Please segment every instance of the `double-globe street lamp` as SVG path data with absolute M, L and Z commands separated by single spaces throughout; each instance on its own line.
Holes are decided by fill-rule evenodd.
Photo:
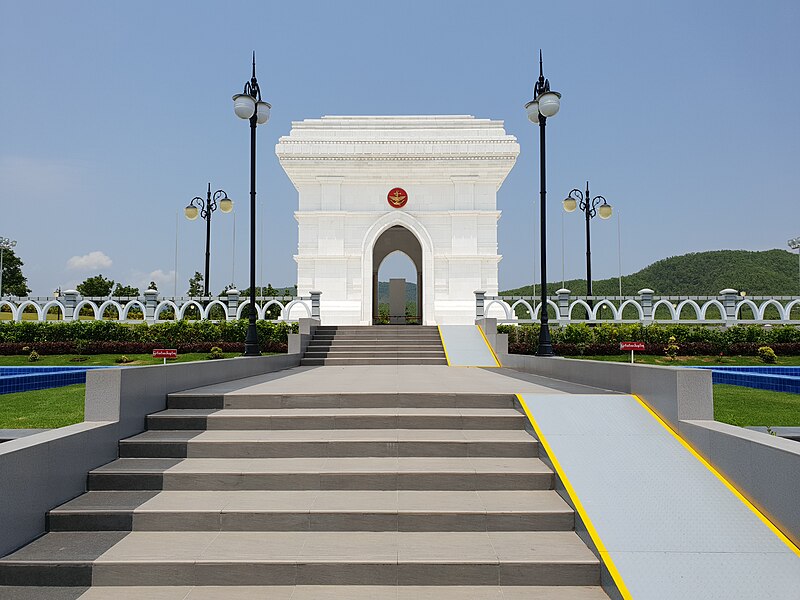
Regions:
M 601 219 L 607 219 L 611 217 L 612 213 L 612 207 L 603 196 L 596 196 L 592 199 L 589 189 L 589 183 L 587 180 L 585 193 L 576 188 L 571 191 L 563 202 L 563 207 L 566 212 L 573 212 L 578 208 L 584 212 L 585 218 L 586 240 L 586 265 L 587 295 L 592 297 L 591 254 L 590 220 L 599 214 Z M 593 304 L 590 298 L 589 305 Z
M 209 182 L 207 193 L 207 197 L 204 199 L 198 196 L 193 198 L 184 210 L 185 215 L 188 220 L 195 221 L 200 215 L 206 222 L 205 268 L 204 289 L 204 296 L 208 297 L 210 287 L 209 278 L 211 221 L 212 213 L 218 209 L 225 213 L 231 212 L 233 208 L 233 201 L 229 198 L 224 190 L 216 190 L 212 196 L 211 185 Z
M 250 138 L 251 153 L 250 160 L 250 281 L 249 320 L 245 343 L 244 356 L 259 356 L 260 354 L 256 324 L 256 157 L 256 125 L 264 124 L 269 120 L 271 105 L 266 102 L 262 101 L 260 89 L 256 77 L 255 52 L 253 52 L 252 78 L 244 84 L 244 92 L 233 96 L 235 115 L 242 119 L 249 120 L 251 133 Z
M 6 250 L 12 250 L 16 245 L 18 241 L 4 237 L 0 237 L 0 297 L 2 297 L 2 290 L 3 268 L 3 252 Z
M 550 89 L 549 81 L 543 77 L 542 54 L 540 49 L 540 74 L 534 88 L 533 100 L 525 104 L 529 121 L 539 125 L 540 139 L 540 204 L 541 288 L 540 327 L 537 356 L 554 356 L 552 345 L 548 320 L 546 258 L 546 157 L 545 132 L 547 117 L 553 117 L 559 111 L 561 94 Z

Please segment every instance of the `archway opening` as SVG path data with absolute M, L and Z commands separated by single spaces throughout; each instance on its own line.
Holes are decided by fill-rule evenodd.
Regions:
M 422 300 L 423 296 L 422 249 L 420 243 L 411 231 L 397 224 L 383 232 L 376 241 L 373 248 L 372 324 L 421 324 L 423 320 Z M 392 304 L 392 279 L 406 279 L 406 286 L 395 287 L 395 302 Z M 402 293 L 402 298 L 397 297 Z

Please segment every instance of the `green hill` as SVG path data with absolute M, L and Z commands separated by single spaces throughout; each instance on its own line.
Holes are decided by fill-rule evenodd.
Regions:
M 650 288 L 660 295 L 717 295 L 720 290 L 730 288 L 745 292 L 749 295 L 796 295 L 800 292 L 797 255 L 784 250 L 777 249 L 765 251 L 725 250 L 694 253 L 662 259 L 633 274 L 622 277 L 623 295 L 635 295 L 640 289 Z M 619 295 L 618 277 L 593 281 L 593 295 Z M 586 295 L 586 279 L 573 279 L 565 282 L 565 286 L 575 295 Z M 533 295 L 532 285 L 504 291 L 502 295 Z M 548 285 L 548 292 L 553 295 L 563 284 L 559 281 Z

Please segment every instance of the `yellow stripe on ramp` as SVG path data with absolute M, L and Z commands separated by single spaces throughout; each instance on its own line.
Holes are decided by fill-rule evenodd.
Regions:
M 545 451 L 562 483 L 596 548 L 624 600 L 629 600 L 633 598 L 623 580 L 610 555 L 576 493 L 547 440 L 524 400 L 520 394 L 515 394 L 533 428 L 539 442 Z

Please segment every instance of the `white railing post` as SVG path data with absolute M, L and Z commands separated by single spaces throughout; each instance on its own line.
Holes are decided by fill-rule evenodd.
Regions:
M 227 319 L 230 321 L 236 319 L 240 296 L 240 291 L 234 288 L 227 290 Z
M 148 324 L 151 324 L 155 322 L 155 312 L 158 301 L 158 291 L 153 289 L 148 289 L 144 291 L 145 303 L 145 319 Z
M 563 324 L 567 324 L 569 320 L 569 309 L 571 290 L 562 288 L 556 291 L 557 297 L 559 315 L 558 320 Z
M 647 288 L 645 288 L 638 291 L 644 322 L 648 324 L 653 321 L 654 316 L 653 311 L 653 298 L 654 290 Z
M 69 321 L 75 319 L 75 307 L 78 301 L 79 293 L 75 290 L 67 290 L 63 292 L 64 320 Z
M 730 288 L 727 288 L 720 291 L 719 293 L 722 298 L 722 302 L 725 309 L 724 319 L 729 322 L 725 324 L 731 325 L 736 319 L 736 304 L 740 297 L 738 291 Z
M 480 319 L 484 318 L 485 314 L 485 296 L 486 292 L 481 290 L 474 291 L 476 303 L 476 319 Z
M 322 292 L 318 291 L 310 291 L 311 301 L 311 318 L 319 320 L 320 318 L 320 297 Z

